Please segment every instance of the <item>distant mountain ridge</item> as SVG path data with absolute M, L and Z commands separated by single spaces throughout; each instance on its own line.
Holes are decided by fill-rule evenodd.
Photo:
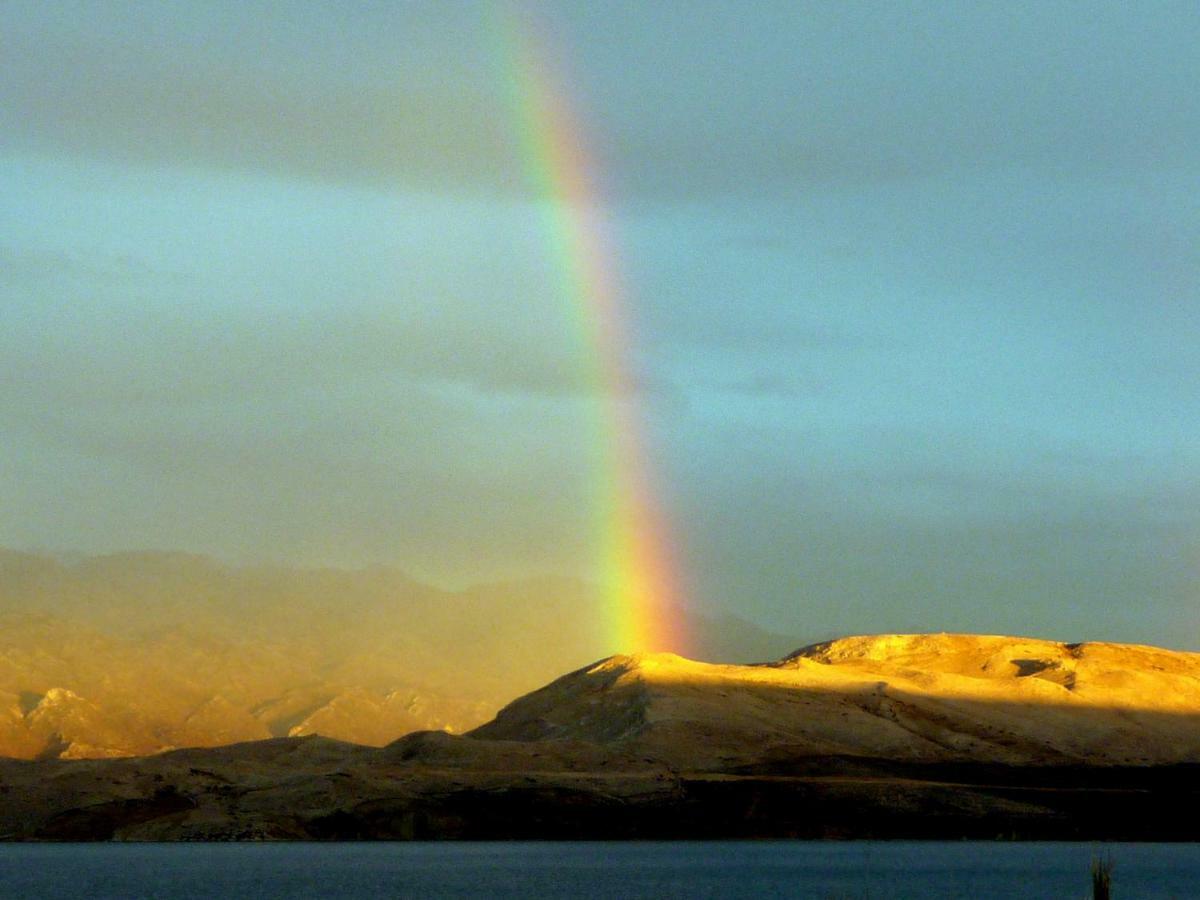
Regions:
M 424 585 L 395 570 L 379 567 L 353 571 L 275 567 L 234 568 L 194 554 L 141 552 L 64 561 L 0 549 L 0 755 L 20 758 L 129 756 L 183 747 L 313 734 L 379 746 L 414 730 L 465 730 L 484 722 L 504 703 L 579 663 L 613 651 L 604 642 L 598 599 L 585 583 L 565 578 L 540 578 L 451 592 Z M 768 658 L 785 650 L 790 642 L 743 622 L 689 615 L 702 652 L 713 658 Z

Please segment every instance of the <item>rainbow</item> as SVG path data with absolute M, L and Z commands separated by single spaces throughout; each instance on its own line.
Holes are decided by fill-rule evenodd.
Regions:
M 516 134 L 526 178 L 536 192 L 544 212 L 544 229 L 560 292 L 576 313 L 579 346 L 587 348 L 586 376 L 600 398 L 593 424 L 594 516 L 607 636 L 613 651 L 630 652 L 669 650 L 686 654 L 692 646 L 680 613 L 680 587 L 670 551 L 669 532 L 654 489 L 637 406 L 639 386 L 630 358 L 631 339 L 626 316 L 629 301 L 622 284 L 604 204 L 599 193 L 585 135 L 566 89 L 567 80 L 556 76 L 528 27 L 496 4 L 497 24 L 504 37 L 503 72 L 508 101 L 517 122 Z

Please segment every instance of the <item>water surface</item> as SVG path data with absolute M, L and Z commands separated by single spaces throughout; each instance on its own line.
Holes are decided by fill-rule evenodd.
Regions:
M 1200 895 L 1200 846 L 1192 844 L 1077 844 L 1061 843 L 716 841 L 712 842 L 280 843 L 272 844 L 0 844 L 0 895 L 28 897 L 150 898 L 263 897 L 488 897 L 677 898 L 718 897 L 909 898 L 1084 898 L 1090 896 L 1089 868 L 1093 857 L 1108 856 L 1114 860 L 1114 896 L 1132 898 L 1182 898 Z

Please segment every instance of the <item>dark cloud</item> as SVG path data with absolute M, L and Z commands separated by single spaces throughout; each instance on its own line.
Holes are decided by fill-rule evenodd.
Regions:
M 1161 474 L 1132 489 L 1127 468 L 1114 465 L 1090 471 L 1092 478 L 1065 485 L 1058 472 L 1023 469 L 1019 463 L 989 472 L 963 464 L 957 469 L 931 461 L 925 472 L 894 470 L 884 465 L 868 471 L 840 468 L 827 462 L 801 476 L 780 468 L 727 472 L 721 496 L 695 497 L 688 560 L 691 573 L 711 604 L 752 584 L 765 620 L 782 631 L 818 637 L 827 633 L 952 630 L 1039 634 L 1064 639 L 1134 640 L 1180 647 L 1193 646 L 1198 637 L 1190 598 L 1200 585 L 1191 560 L 1200 532 L 1195 484 Z
M 512 133 L 495 71 L 470 33 L 452 27 L 453 12 L 430 28 L 421 15 L 380 9 L 380 21 L 355 21 L 331 7 L 286 8 L 272 4 L 218 5 L 201 10 L 131 7 L 119 12 L 85 4 L 76 8 L 77 20 L 51 14 L 5 34 L 6 77 L 0 84 L 0 96 L 11 117 L 4 131 L 8 145 L 38 147 L 130 162 L 227 167 L 355 182 L 504 188 L 518 178 Z
M 1191 150 L 1200 131 L 1200 104 L 1179 95 L 1178 86 L 1200 73 L 1191 45 L 1200 29 L 1200 16 L 1184 5 L 1160 4 L 1152 14 L 1111 3 L 1082 9 L 1064 2 L 962 8 L 924 4 L 778 4 L 749 17 L 736 7 L 716 3 L 681 23 L 670 6 L 650 5 L 622 19 L 624 29 L 601 27 L 602 11 L 591 16 L 587 58 L 598 69 L 619 52 L 633 69 L 625 79 L 595 79 L 608 89 L 597 98 L 618 161 L 654 160 L 642 166 L 630 165 L 639 189 L 652 190 L 652 182 L 675 162 L 675 176 L 661 178 L 666 188 L 686 193 L 743 192 L 758 185 L 774 192 L 797 191 L 822 181 L 879 182 L 988 166 L 1031 165 L 1073 171 L 1093 167 L 1194 166 Z M 671 79 L 649 77 L 651 68 L 680 73 Z
M 1200 103 L 1179 88 L 1200 79 L 1195 47 L 1200 18 L 1189 5 L 1156 4 L 1151 12 L 1116 4 L 1041 3 L 961 8 L 920 4 L 758 4 L 753 15 L 728 4 L 691 4 L 687 13 L 672 4 L 536 4 L 525 7 L 540 62 L 508 37 L 497 9 L 485 4 L 409 4 L 349 9 L 342 5 L 208 4 L 198 8 L 55 4 L 56 11 L 26 10 L 5 33 L 6 74 L 0 96 L 10 115 L 6 139 L 120 159 L 237 167 L 342 180 L 509 191 L 527 191 L 520 159 L 523 126 L 507 92 L 524 79 L 558 79 L 577 105 L 611 187 L 638 196 L 688 198 L 802 191 L 815 184 L 881 182 L 986 167 L 1025 165 L 1060 171 L 1181 166 L 1194 170 Z

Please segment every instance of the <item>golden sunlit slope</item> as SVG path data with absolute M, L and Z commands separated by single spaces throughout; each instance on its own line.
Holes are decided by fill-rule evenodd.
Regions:
M 379 746 L 418 729 L 466 730 L 488 719 L 502 704 L 590 658 L 608 653 L 594 597 L 580 581 L 547 578 L 450 592 L 423 585 L 385 567 L 358 571 L 226 567 L 204 557 L 175 553 L 129 553 L 65 563 L 39 556 L 0 550 L 0 756 L 100 757 L 145 754 L 171 748 L 314 734 Z M 695 630 L 707 637 L 709 651 L 726 658 L 751 657 L 769 643 L 782 650 L 787 642 L 742 623 L 736 628 L 699 619 Z
M 776 663 L 747 666 L 706 664 L 667 654 L 611 657 L 562 677 L 505 707 L 493 721 L 462 736 L 424 730 L 377 749 L 315 737 L 272 739 L 130 759 L 0 760 L 0 840 L 99 840 L 558 838 L 888 837 L 1197 840 L 1200 760 L 1200 655 L 1113 644 L 1065 644 L 1021 638 L 941 634 L 856 637 L 807 647 Z M 58 688 L 37 699 L 26 716 L 107 735 L 102 707 Z M 315 730 L 386 717 L 391 700 L 349 690 L 307 719 Z M 196 714 L 206 722 L 234 721 L 238 703 L 218 698 Z
M 1011 764 L 1163 764 L 1200 760 L 1200 655 L 1139 646 L 1099 643 L 1067 644 L 1013 637 L 935 634 L 856 637 L 806 647 L 777 663 L 754 666 L 711 665 L 668 654 L 614 657 L 564 677 L 502 709 L 495 720 L 471 733 L 478 738 L 525 741 L 566 738 L 634 745 L 644 754 L 685 770 L 720 770 L 816 756 L 864 756 L 906 761 L 967 761 Z

